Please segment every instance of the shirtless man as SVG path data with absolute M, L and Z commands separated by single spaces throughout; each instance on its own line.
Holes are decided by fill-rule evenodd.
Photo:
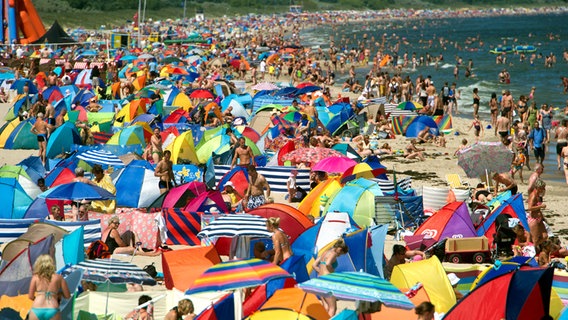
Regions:
M 507 118 L 507 114 L 506 110 L 501 110 L 501 114 L 497 120 L 495 128 L 495 135 L 496 137 L 498 132 L 499 133 L 501 140 L 501 142 L 505 142 L 509 135 L 510 125 L 510 121 L 508 117 Z
M 38 145 L 39 149 L 39 156 L 44 166 L 46 162 L 46 150 L 48 131 L 53 127 L 43 120 L 45 116 L 41 112 L 37 114 L 36 121 L 30 131 L 37 136 Z
M 515 104 L 514 105 L 514 100 L 509 90 L 506 90 L 502 97 L 501 106 L 501 110 L 506 112 L 506 116 L 510 121 L 512 118 L 512 112 L 514 108 Z
M 245 167 L 252 164 L 253 166 L 255 165 L 254 156 L 250 147 L 246 145 L 246 142 L 244 137 L 240 137 L 238 141 L 239 141 L 239 145 L 235 150 L 235 152 L 231 166 L 231 168 L 233 168 L 237 161 L 237 157 L 239 160 L 238 166 L 243 166 Z
M 173 173 L 172 162 L 170 161 L 171 153 L 168 149 L 163 154 L 163 158 L 159 161 L 155 169 L 154 175 L 160 178 L 159 185 L 160 193 L 164 193 L 170 189 L 172 185 L 176 186 L 176 184 Z
M 56 117 L 55 122 L 55 127 L 57 128 L 64 124 L 65 122 L 65 117 L 67 113 L 67 109 L 65 108 L 63 108 L 58 116 Z
M 530 175 L 528 182 L 528 188 L 527 193 L 529 194 L 533 191 L 535 182 L 539 179 L 542 174 L 544 170 L 543 164 L 537 163 L 534 168 L 534 172 Z
M 49 102 L 48 102 L 45 108 L 45 118 L 47 119 L 47 123 L 52 127 L 48 128 L 48 139 L 55 126 L 56 126 L 55 109 L 53 105 Z
M 562 166 L 562 159 L 561 154 L 564 147 L 568 146 L 568 120 L 565 119 L 561 121 L 561 125 L 556 128 L 555 133 L 555 137 L 557 140 L 556 150 L 557 154 L 557 162 L 558 170 L 561 170 Z M 563 163 L 566 165 L 566 162 Z
M 245 200 L 247 204 L 247 210 L 251 210 L 256 208 L 264 204 L 269 196 L 271 192 L 270 187 L 264 176 L 258 174 L 254 165 L 249 165 L 247 169 L 248 169 L 249 181 L 249 185 L 245 194 Z M 264 192 L 264 191 L 266 188 L 266 198 Z
M 160 134 L 160 129 L 156 127 L 153 131 L 153 134 L 150 141 L 151 145 L 151 155 L 153 160 L 156 164 L 160 162 L 162 155 L 163 151 L 162 146 L 162 138 Z
M 494 183 L 494 197 L 495 195 L 496 197 L 499 192 L 503 192 L 507 190 L 510 190 L 512 195 L 516 194 L 518 190 L 518 187 L 516 183 L 512 177 L 507 173 L 494 173 L 493 177 Z M 501 183 L 504 187 L 498 188 Z

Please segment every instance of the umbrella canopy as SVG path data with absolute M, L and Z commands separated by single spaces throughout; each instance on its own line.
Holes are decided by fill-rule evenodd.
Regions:
M 332 149 L 317 147 L 313 148 L 300 148 L 285 154 L 282 158 L 283 161 L 291 161 L 297 163 L 307 163 L 311 165 L 317 163 L 322 160 L 326 158 L 333 157 L 346 157 L 340 152 Z
M 304 292 L 298 288 L 286 288 L 275 291 L 271 298 L 265 302 L 260 309 L 252 314 L 248 319 L 253 320 L 292 319 L 296 320 L 305 319 L 313 319 L 320 320 L 329 319 L 327 312 L 316 296 L 312 294 Z
M 373 302 L 380 301 L 387 306 L 397 307 L 403 309 L 413 309 L 414 305 L 403 293 L 388 281 L 379 277 L 363 272 L 335 272 L 312 279 L 298 285 L 304 291 L 320 295 L 331 295 L 343 300 L 358 301 L 366 301 Z
M 87 150 L 77 155 L 77 159 L 78 158 L 92 164 L 98 164 L 110 166 L 116 166 L 121 167 L 125 165 L 120 158 L 109 151 L 103 150 Z
M 263 237 L 271 237 L 272 233 L 267 230 L 266 225 L 267 219 L 259 216 L 246 214 L 231 214 L 227 215 L 221 215 L 217 217 L 208 225 L 202 228 L 201 232 L 198 233 L 198 237 L 202 238 L 209 237 L 231 237 L 240 236 Z
M 189 97 L 193 99 L 214 99 L 214 95 L 209 90 L 203 89 L 197 89 L 190 93 Z
M 341 182 L 344 183 L 359 178 L 363 178 L 372 179 L 376 177 L 376 175 L 386 173 L 385 168 L 373 170 L 373 168 L 368 164 L 364 162 L 355 165 L 348 169 L 342 174 L 341 178 Z
M 114 259 L 96 259 L 81 262 L 64 270 L 61 275 L 67 275 L 75 271 L 80 269 L 84 270 L 83 279 L 84 280 L 95 282 L 104 282 L 108 281 L 112 283 L 134 283 L 146 285 L 155 285 L 156 281 L 145 271 L 134 264 Z
M 409 110 L 413 111 L 418 109 L 422 109 L 423 107 L 422 105 L 416 102 L 412 101 L 407 101 L 400 103 L 397 107 L 397 109 L 405 110 Z
M 467 176 L 471 178 L 484 176 L 486 172 L 498 172 L 496 173 L 508 172 L 515 154 L 500 142 L 479 142 L 458 152 L 458 165 L 463 168 Z
M 233 260 L 219 263 L 208 269 L 191 285 L 190 289 L 186 291 L 186 294 L 193 294 L 202 292 L 228 290 L 232 290 L 249 287 L 259 286 L 271 280 L 290 277 L 292 276 L 282 268 L 267 261 L 254 258 L 245 260 Z
M 39 195 L 39 197 L 48 199 L 69 200 L 106 200 L 115 199 L 115 195 L 100 187 L 80 182 L 71 182 L 73 183 L 63 184 L 56 187 L 48 190 Z
M 338 157 L 334 156 L 322 160 L 317 163 L 311 167 L 312 171 L 321 171 L 329 173 L 342 173 L 357 164 L 357 162 L 351 159 L 344 156 Z

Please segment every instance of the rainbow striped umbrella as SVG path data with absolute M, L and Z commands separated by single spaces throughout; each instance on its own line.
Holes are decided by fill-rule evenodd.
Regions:
M 341 300 L 360 301 L 365 301 L 374 302 L 379 301 L 390 307 L 405 309 L 409 310 L 414 308 L 413 303 L 398 289 L 388 281 L 379 277 L 363 272 L 335 272 L 306 281 L 298 285 L 304 291 L 318 295 L 330 296 L 331 295 Z
M 233 260 L 222 262 L 211 267 L 204 272 L 191 286 L 186 292 L 186 294 L 193 294 L 203 292 L 227 290 L 234 290 L 242 288 L 258 286 L 263 284 L 271 280 L 282 278 L 291 277 L 291 275 L 282 268 L 267 261 L 254 258 L 245 260 Z

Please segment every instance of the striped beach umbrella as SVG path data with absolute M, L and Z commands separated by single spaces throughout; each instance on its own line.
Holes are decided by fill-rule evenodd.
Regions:
M 388 281 L 379 277 L 363 272 L 335 272 L 312 279 L 297 285 L 304 291 L 318 295 L 329 296 L 333 296 L 341 300 L 374 302 L 379 301 L 387 306 L 409 310 L 414 308 L 413 303 L 398 289 Z
M 95 259 L 93 260 L 87 260 L 67 268 L 62 273 L 64 276 L 71 273 L 76 270 L 80 269 L 84 270 L 83 280 L 95 282 L 104 282 L 108 281 L 112 283 L 134 283 L 146 285 L 155 285 L 156 281 L 144 270 L 132 263 L 114 259 Z
M 92 164 L 97 164 L 118 167 L 124 166 L 123 161 L 117 156 L 111 152 L 106 150 L 87 150 L 77 155 L 77 158 L 85 161 Z
M 280 267 L 264 260 L 254 258 L 245 260 L 232 260 L 220 263 L 213 266 L 208 269 L 199 277 L 195 281 L 186 292 L 186 294 L 194 294 L 202 292 L 229 290 L 235 290 L 243 288 L 259 286 L 271 280 L 290 277 L 290 274 Z
M 272 233 L 267 230 L 266 225 L 267 219 L 259 216 L 246 214 L 231 214 L 227 215 L 221 215 L 217 217 L 198 233 L 198 237 L 202 238 L 223 237 L 247 236 L 254 237 L 271 237 Z

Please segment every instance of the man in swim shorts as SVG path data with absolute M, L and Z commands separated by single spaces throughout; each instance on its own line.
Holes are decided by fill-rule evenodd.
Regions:
M 37 136 L 38 145 L 39 149 L 39 156 L 43 164 L 45 165 L 46 159 L 46 149 L 48 133 L 49 128 L 53 127 L 44 121 L 44 114 L 40 112 L 36 117 L 36 121 L 30 131 Z
M 160 193 L 164 193 L 168 190 L 172 188 L 172 183 L 174 187 L 176 184 L 173 172 L 172 163 L 170 160 L 171 155 L 171 151 L 167 150 L 163 153 L 163 157 L 156 166 L 154 175 L 160 178 L 159 185 Z
M 503 142 L 508 138 L 509 134 L 510 127 L 510 123 L 509 119 L 505 110 L 502 110 L 500 115 L 495 126 L 495 135 L 496 137 L 498 132 L 502 142 Z
M 254 165 L 247 166 L 249 178 L 249 186 L 246 192 L 245 197 L 247 205 L 247 209 L 251 210 L 260 206 L 266 203 L 266 199 L 269 197 L 271 192 L 270 187 L 264 176 L 258 173 Z M 266 188 L 266 198 L 264 192 L 264 191 Z

